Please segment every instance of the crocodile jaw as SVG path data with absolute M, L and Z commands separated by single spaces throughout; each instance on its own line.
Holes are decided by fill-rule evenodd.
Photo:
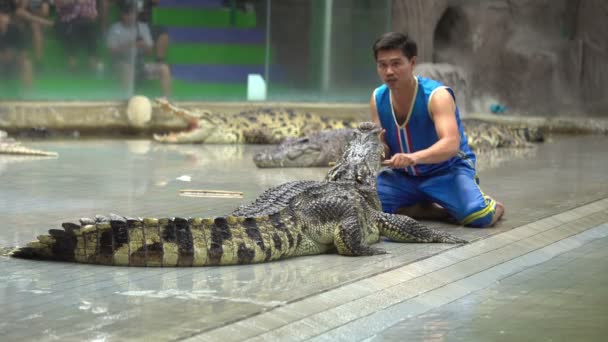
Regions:
M 153 137 L 155 141 L 162 143 L 178 144 L 183 143 L 203 143 L 207 141 L 214 133 L 214 129 L 208 125 L 204 126 L 200 124 L 196 127 L 190 128 L 186 130 L 178 132 L 173 132 L 166 134 L 154 134 Z

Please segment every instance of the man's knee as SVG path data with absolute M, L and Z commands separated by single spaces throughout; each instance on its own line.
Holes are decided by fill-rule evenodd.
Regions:
M 462 224 L 468 227 L 477 228 L 484 228 L 491 227 L 501 218 L 504 213 L 504 206 L 500 203 L 490 199 L 488 204 L 483 209 L 471 212 L 462 220 Z

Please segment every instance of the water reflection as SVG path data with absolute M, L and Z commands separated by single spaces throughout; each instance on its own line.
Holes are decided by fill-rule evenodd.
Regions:
M 0 304 L 4 307 L 0 330 L 10 334 L 7 339 L 32 340 L 36 338 L 82 340 L 102 337 L 108 339 L 145 339 L 160 340 L 177 339 L 266 311 L 274 307 L 328 291 L 439 251 L 419 245 L 383 243 L 391 254 L 367 258 L 349 258 L 333 255 L 320 255 L 258 265 L 169 269 L 126 268 L 39 262 L 0 258 Z M 209 216 L 225 213 L 254 198 L 267 187 L 293 179 L 321 179 L 326 172 L 326 168 L 258 170 L 250 158 L 264 146 L 173 146 L 105 140 L 83 141 L 77 144 L 47 141 L 31 145 L 59 152 L 61 158 L 27 163 L 7 163 L 0 184 L 0 245 L 22 244 L 67 220 L 113 211 L 126 215 L 171 216 Z M 605 137 L 578 137 L 540 145 L 536 149 L 498 150 L 488 156 L 479 154 L 479 169 L 494 170 L 483 175 L 484 185 L 503 198 L 513 214 L 498 230 L 503 230 L 606 196 L 605 165 L 608 160 Z M 178 196 L 178 189 L 185 184 L 174 179 L 186 173 L 193 177 L 188 187 L 245 190 L 246 198 L 239 200 L 186 198 Z M 431 317 L 426 328 L 429 339 L 442 338 L 444 329 L 442 319 Z M 155 179 L 168 179 L 166 186 L 155 186 Z M 497 230 L 470 230 L 481 236 Z
M 158 269 L 128 268 L 49 263 L 43 267 L 38 263 L 18 260 L 22 264 L 19 270 L 0 276 L 3 284 L 5 315 L 0 327 L 5 326 L 43 326 L 51 333 L 64 338 L 79 335 L 90 329 L 97 330 L 112 326 L 111 332 L 118 331 L 126 318 L 149 322 L 162 337 L 183 329 L 202 329 L 215 327 L 236 318 L 253 314 L 286 304 L 293 295 L 304 296 L 314 293 L 313 289 L 297 290 L 303 279 L 314 279 L 319 265 L 314 262 L 306 268 L 302 263 L 282 262 L 255 265 L 218 267 Z M 61 316 L 62 320 L 48 321 L 49 316 Z M 23 263 L 30 263 L 32 269 Z
M 4 155 L 0 154 L 0 176 L 5 173 L 10 164 L 16 163 L 29 162 L 38 162 L 42 161 L 47 160 L 57 159 L 59 157 L 39 156 L 13 155 Z
M 477 170 L 480 171 L 498 168 L 508 162 L 520 159 L 532 159 L 536 157 L 538 149 L 535 145 L 534 147 L 524 148 L 500 148 L 476 152 L 477 162 Z

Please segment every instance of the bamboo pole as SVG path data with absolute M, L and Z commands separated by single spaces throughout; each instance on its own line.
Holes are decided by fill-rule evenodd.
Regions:
M 192 189 L 181 189 L 180 192 L 180 196 L 191 197 L 199 197 L 220 198 L 243 198 L 243 192 L 232 191 L 218 190 L 193 189 Z

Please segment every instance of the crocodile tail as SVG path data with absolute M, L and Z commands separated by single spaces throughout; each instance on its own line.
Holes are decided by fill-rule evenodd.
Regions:
M 34 156 L 53 157 L 57 157 L 59 153 L 53 152 L 40 150 L 36 149 L 32 149 L 24 146 L 18 145 L 10 146 L 6 147 L 0 146 L 0 154 L 17 155 Z
M 50 230 L 48 235 L 39 236 L 37 240 L 10 252 L 11 256 L 21 258 L 122 266 L 162 266 L 169 267 L 178 266 L 185 267 L 258 263 L 285 258 L 294 255 L 301 236 L 289 232 L 292 225 L 286 217 L 276 214 L 271 216 L 251 218 L 231 216 L 214 218 L 160 218 L 127 218 L 112 214 L 109 218 L 98 216 L 94 219 L 81 219 L 80 224 L 63 223 L 63 230 L 57 229 Z
M 38 236 L 37 240 L 29 243 L 24 247 L 16 248 L 11 251 L 8 255 L 19 258 L 44 260 L 67 261 L 75 261 L 74 252 L 76 245 L 76 236 L 70 228 L 64 230 L 56 229 L 49 230 L 49 234 Z

